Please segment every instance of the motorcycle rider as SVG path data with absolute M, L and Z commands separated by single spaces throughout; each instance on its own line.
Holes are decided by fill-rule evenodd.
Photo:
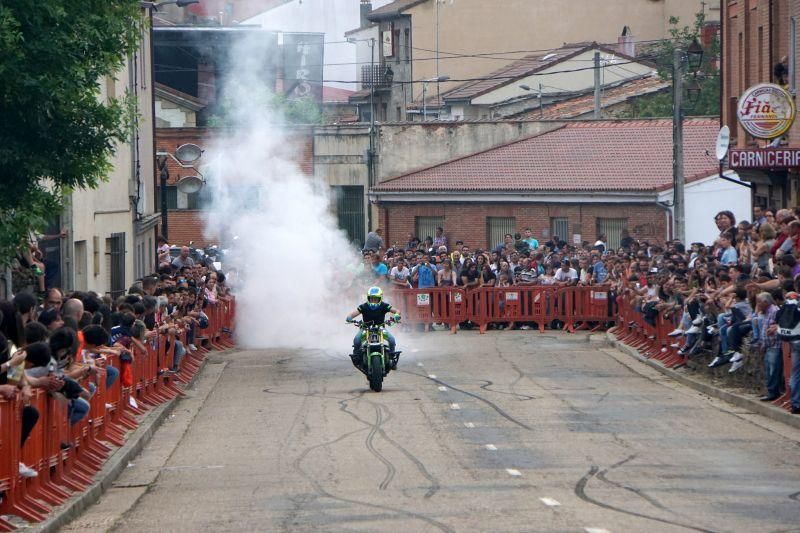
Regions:
M 390 320 L 394 322 L 399 322 L 401 318 L 400 313 L 394 310 L 390 304 L 383 301 L 383 292 L 380 287 L 374 286 L 367 291 L 367 301 L 358 306 L 358 308 L 347 316 L 346 321 L 350 324 L 357 316 L 362 315 L 362 320 L 365 325 L 373 325 L 382 326 L 386 323 L 385 316 L 388 312 L 393 314 Z M 363 334 L 360 329 L 353 341 L 353 353 L 351 356 L 353 363 L 356 367 L 362 366 L 363 356 L 362 344 Z M 384 329 L 384 333 L 389 345 L 390 364 L 392 369 L 396 369 L 397 361 L 400 353 L 395 351 L 396 347 L 396 341 L 393 335 L 389 331 Z

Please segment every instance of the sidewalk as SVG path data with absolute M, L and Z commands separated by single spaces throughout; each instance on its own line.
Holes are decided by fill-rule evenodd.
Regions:
M 601 342 L 606 342 L 622 352 L 653 368 L 680 383 L 706 395 L 725 401 L 776 421 L 781 422 L 800 429 L 800 415 L 793 415 L 785 410 L 774 405 L 770 402 L 762 402 L 752 395 L 719 386 L 711 382 L 708 375 L 694 371 L 688 367 L 683 367 L 676 370 L 664 367 L 659 361 L 649 359 L 641 355 L 638 350 L 618 341 L 612 333 L 604 333 L 591 336 L 594 340 L 598 337 Z

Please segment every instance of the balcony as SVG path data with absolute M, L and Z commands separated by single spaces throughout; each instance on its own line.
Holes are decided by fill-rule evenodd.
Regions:
M 392 85 L 394 74 L 391 68 L 387 65 L 362 65 L 361 76 L 362 87 L 366 89 L 385 90 L 390 90 Z

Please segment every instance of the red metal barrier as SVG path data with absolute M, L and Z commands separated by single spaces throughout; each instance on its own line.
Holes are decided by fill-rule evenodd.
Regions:
M 468 319 L 468 307 L 465 289 L 442 287 L 439 288 L 411 289 L 396 289 L 392 291 L 388 301 L 402 314 L 404 323 L 410 325 L 423 325 L 427 331 L 434 324 L 446 324 L 454 334 L 459 323 Z
M 185 354 L 177 373 L 163 371 L 172 364 L 176 342 L 179 338 L 186 346 L 187 332 L 179 327 L 174 335 L 162 335 L 147 341 L 145 353 L 134 347 L 132 363 L 133 383 L 130 387 L 122 387 L 121 378 L 107 388 L 105 366 L 121 367 L 118 356 L 112 354 L 96 361 L 99 370 L 97 375 L 83 380 L 82 385 L 87 389 L 90 382 L 97 386 L 90 402 L 90 411 L 84 419 L 70 427 L 66 402 L 38 389 L 34 389 L 31 404 L 39 413 L 39 418 L 24 446 L 20 448 L 23 403 L 20 397 L 10 401 L 0 399 L 0 491 L 3 495 L 0 505 L 0 515 L 14 515 L 30 522 L 42 522 L 54 506 L 62 504 L 73 492 L 86 490 L 112 450 L 112 446 L 123 446 L 127 431 L 137 427 L 136 417 L 146 410 L 183 393 L 175 380 L 187 381 L 199 370 L 203 357 L 200 352 Z M 223 300 L 213 308 L 210 318 L 211 335 L 221 347 L 232 346 L 233 320 L 235 316 L 235 300 Z M 18 474 L 20 461 L 39 473 L 36 477 L 24 478 Z M 14 531 L 13 524 L 0 518 L 0 531 Z

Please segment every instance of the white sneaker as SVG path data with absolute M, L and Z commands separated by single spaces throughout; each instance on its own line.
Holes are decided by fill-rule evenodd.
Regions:
M 708 365 L 709 368 L 712 368 L 716 366 L 722 359 L 720 356 L 716 356 Z
M 675 337 L 676 337 L 684 335 L 684 330 L 683 330 L 680 328 L 676 328 L 676 329 L 669 333 L 668 336 Z
M 733 362 L 733 363 L 729 371 L 729 373 L 734 373 L 744 365 L 744 360 L 743 358 Z
M 189 349 L 192 351 L 198 351 L 198 348 L 193 344 L 188 344 Z
M 693 325 L 698 326 L 702 325 L 704 318 L 704 316 L 702 315 L 698 315 L 692 322 Z
M 711 325 L 706 328 L 709 335 L 716 335 L 718 332 L 716 326 Z
M 693 325 L 685 332 L 688 334 L 698 334 L 702 332 L 701 328 L 695 325 Z
M 110 403 L 105 403 L 105 406 L 106 410 L 112 409 L 114 406 Z
M 736 351 L 738 352 L 734 352 L 733 356 L 732 356 L 730 361 L 733 363 L 739 362 L 739 361 L 743 360 L 743 356 L 740 352 Z
M 670 347 L 673 348 L 679 348 L 680 346 L 680 344 L 678 343 L 674 343 L 670 344 Z
M 531 326 L 527 325 L 524 325 L 519 328 L 522 330 L 528 330 L 532 329 Z
M 37 477 L 38 473 L 23 463 L 19 462 L 19 473 L 22 477 L 27 478 Z

